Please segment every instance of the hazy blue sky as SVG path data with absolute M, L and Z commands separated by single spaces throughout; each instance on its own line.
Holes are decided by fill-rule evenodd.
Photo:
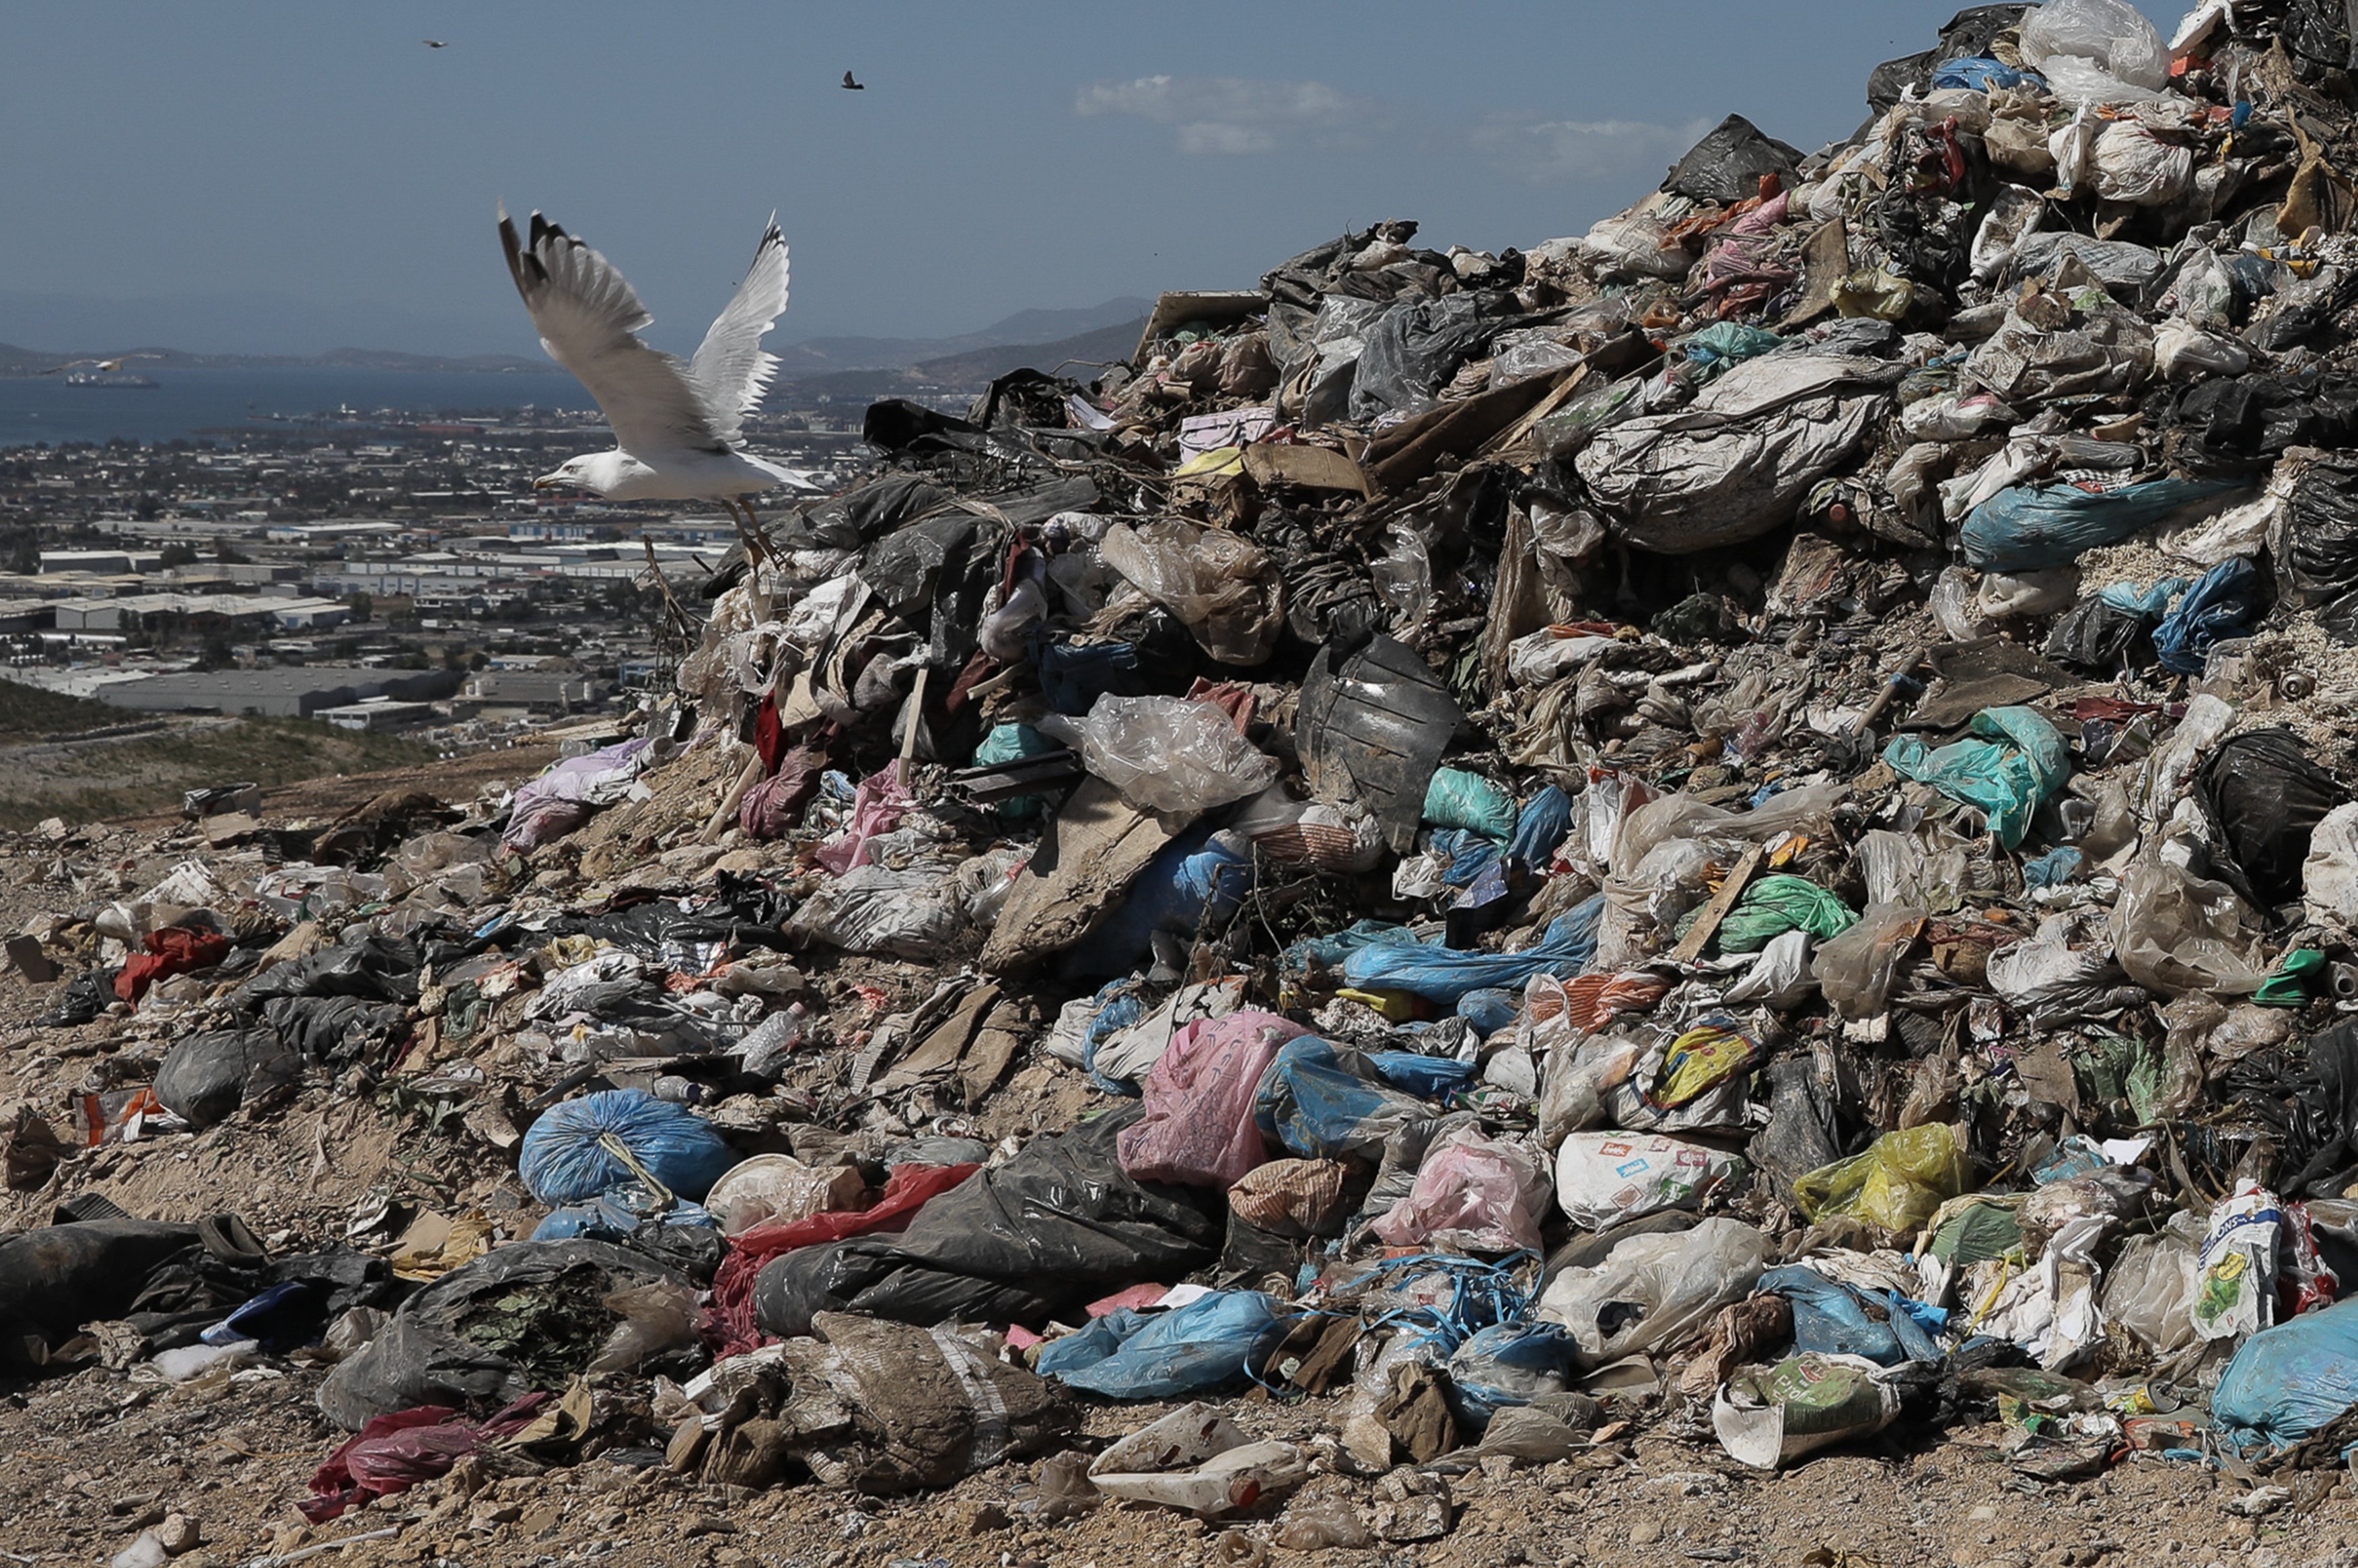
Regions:
M 315 351 L 341 344 L 438 351 L 535 351 L 492 236 L 493 202 L 544 210 L 621 265 L 657 314 L 656 341 L 688 348 L 732 287 L 773 206 L 794 247 L 794 298 L 779 336 L 953 334 L 1024 308 L 1076 306 L 1169 287 L 1247 286 L 1285 254 L 1382 217 L 1418 218 L 1428 242 L 1496 248 L 1578 231 L 1647 190 L 1697 133 L 1731 111 L 1807 149 L 1849 133 L 1864 116 L 1865 76 L 1877 60 L 1928 47 L 1954 0 L 1557 0 L 1551 4 L 1044 4 L 545 3 L 366 5 L 16 0 L 0 31 L 0 341 L 66 350 L 162 342 L 201 351 Z M 2180 5 L 2140 0 L 2167 31 Z M 868 84 L 856 94 L 836 85 L 848 67 Z

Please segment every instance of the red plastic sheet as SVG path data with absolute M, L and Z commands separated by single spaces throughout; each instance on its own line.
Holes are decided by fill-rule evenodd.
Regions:
M 130 957 L 114 979 L 114 989 L 119 1000 L 136 1003 L 155 981 L 183 972 L 208 968 L 223 961 L 233 946 L 226 935 L 199 928 L 173 925 L 151 933 L 145 938 L 146 952 Z
M 773 1340 L 759 1328 L 753 1303 L 753 1282 L 763 1268 L 778 1255 L 806 1246 L 904 1228 L 926 1202 L 963 1183 L 981 1168 L 976 1163 L 944 1166 L 903 1165 L 892 1170 L 879 1203 L 864 1210 L 827 1212 L 786 1225 L 754 1227 L 734 1238 L 714 1280 L 707 1336 L 720 1358 L 743 1353 Z

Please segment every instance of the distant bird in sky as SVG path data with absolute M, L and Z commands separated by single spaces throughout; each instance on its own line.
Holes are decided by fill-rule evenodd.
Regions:
M 442 40 L 431 38 L 422 40 L 426 47 L 435 49 L 439 49 L 449 47 L 447 40 Z
M 81 359 L 51 367 L 39 373 L 52 374 L 87 366 L 106 373 L 120 371 L 126 361 L 137 359 L 161 359 L 163 355 L 157 352 L 134 352 L 110 359 Z
M 608 419 L 617 449 L 572 458 L 533 481 L 535 489 L 578 486 L 616 500 L 718 501 L 752 524 L 753 509 L 741 498 L 784 484 L 817 489 L 807 476 L 741 450 L 742 417 L 757 408 L 780 361 L 759 346 L 788 300 L 788 248 L 773 213 L 747 275 L 689 361 L 655 350 L 636 334 L 654 319 L 622 275 L 601 254 L 534 211 L 525 243 L 503 208 L 498 227 L 509 269 L 548 354 L 584 384 Z
M 847 70 L 844 73 L 841 84 L 845 90 L 865 91 L 865 84 L 856 80 L 852 71 Z

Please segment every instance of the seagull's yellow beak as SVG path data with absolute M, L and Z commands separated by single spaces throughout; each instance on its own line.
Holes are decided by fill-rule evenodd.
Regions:
M 562 487 L 564 481 L 558 475 L 552 474 L 536 478 L 532 481 L 535 491 Z

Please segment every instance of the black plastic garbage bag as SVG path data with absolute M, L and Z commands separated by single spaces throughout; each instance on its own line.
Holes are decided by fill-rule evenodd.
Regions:
M 268 1083 L 299 1076 L 301 1065 L 273 1028 L 265 1027 L 210 1032 L 187 1036 L 175 1044 L 159 1065 L 152 1087 L 157 1099 L 174 1114 L 202 1129 L 225 1119 L 237 1110 L 258 1078 Z M 299 999 L 274 999 L 273 1006 Z
M 1313 794 L 1321 801 L 1358 806 L 1376 816 L 1395 851 L 1405 853 L 1414 845 L 1429 784 L 1445 749 L 1466 721 L 1457 703 L 1421 655 L 1389 636 L 1376 635 L 1357 643 L 1333 643 L 1320 648 L 1303 684 L 1296 729 L 1297 744 Z
M 35 1021 L 38 1028 L 50 1029 L 78 1027 L 94 1021 L 115 999 L 113 989 L 117 969 L 96 968 L 84 972 L 70 982 L 51 1008 Z
M 274 967 L 237 989 L 232 1000 L 249 1014 L 272 997 L 356 997 L 380 1002 L 415 1002 L 418 994 L 418 975 L 425 959 L 415 942 L 373 932 L 358 942 L 339 945 Z
M 267 1262 L 242 1222 L 229 1216 L 199 1223 L 197 1243 L 153 1270 L 122 1320 L 145 1336 L 150 1353 L 197 1344 L 204 1331 L 234 1316 L 238 1333 L 278 1350 L 318 1341 L 336 1317 L 352 1307 L 388 1304 L 408 1288 L 393 1280 L 388 1262 L 340 1243 L 318 1252 Z
M 2320 452 L 2299 465 L 2269 541 L 2269 555 L 2277 591 L 2284 602 L 2294 609 L 2314 609 L 2339 600 L 2358 589 L 2358 452 Z
M 2255 903 L 2272 907 L 2299 898 L 2303 868 L 2315 827 L 2329 812 L 2350 797 L 2350 792 L 2309 757 L 2301 741 L 2288 730 L 2272 729 L 2238 734 L 2217 747 L 2198 775 L 2198 791 L 2204 808 L 2233 863 L 2213 862 L 2217 875 Z
M 1730 203 L 1758 196 L 1760 177 L 1772 173 L 1780 177 L 1790 189 L 1803 158 L 1799 149 L 1767 135 L 1742 115 L 1731 114 L 1699 141 L 1674 165 L 1663 181 L 1662 189 L 1698 201 Z
M 1120 1169 L 1116 1136 L 1142 1113 L 1132 1102 L 1065 1133 L 1037 1137 L 1015 1157 L 927 1203 L 903 1234 L 826 1244 L 786 1253 L 764 1268 L 754 1284 L 756 1315 L 765 1332 L 788 1337 L 808 1334 L 817 1313 L 846 1312 L 925 1325 L 946 1321 L 1038 1324 L 1130 1283 L 1181 1278 L 1217 1258 L 1225 1237 L 1226 1205 L 1217 1192 L 1135 1182 Z
M 1490 292 L 1470 292 L 1395 305 L 1368 330 L 1351 388 L 1350 417 L 1366 421 L 1389 414 L 1415 414 L 1433 406 L 1436 393 L 1512 319 L 1512 297 Z
M 2158 394 L 2147 408 L 2166 432 L 2166 448 L 2177 470 L 2190 476 L 2227 478 L 2256 474 L 2292 447 L 2342 447 L 2358 442 L 2358 377 L 2313 372 L 2296 374 L 2257 372 L 2235 378 L 2214 378 Z
M 2101 676 L 2114 676 L 2125 665 L 2144 663 L 2136 654 L 2141 642 L 2150 655 L 2149 619 L 2138 612 L 2114 604 L 2096 595 L 2082 599 L 2053 624 L 2044 647 L 2046 657 L 2072 669 Z
M 0 1242 L 0 1348 L 17 1353 L 27 1336 L 53 1344 L 72 1336 L 84 1324 L 122 1318 L 143 1293 L 154 1271 L 200 1244 L 195 1226 L 125 1219 L 75 1222 L 27 1231 Z
M 603 1241 L 576 1240 L 509 1244 L 456 1270 L 408 1298 L 375 1339 L 329 1374 L 316 1396 L 319 1410 L 341 1428 L 356 1431 L 373 1417 L 430 1403 L 471 1409 L 497 1408 L 535 1390 L 560 1390 L 593 1358 L 621 1315 L 603 1304 L 607 1296 L 629 1287 L 665 1281 L 690 1290 L 688 1281 L 636 1252 Z
M 1816 1063 L 1807 1054 L 1779 1056 L 1767 1069 L 1769 1120 L 1749 1141 L 1746 1152 L 1782 1201 L 1792 1203 L 1793 1185 L 1800 1177 L 1835 1162 L 1844 1153 L 1837 1134 L 1833 1096 L 1821 1081 Z
M 357 997 L 275 997 L 265 1002 L 264 1015 L 285 1046 L 313 1061 L 340 1065 L 379 1055 L 386 1045 L 407 1032 L 407 1010 L 396 1003 L 377 1003 Z
M 1870 108 L 1879 116 L 1908 95 L 1921 97 L 1929 91 L 1936 67 L 1949 60 L 1989 56 L 1996 38 L 2017 25 L 2032 7 L 2026 4 L 2002 4 L 1971 7 L 1956 14 L 1942 29 L 1937 48 L 1879 64 L 1868 76 L 1867 96 Z
M 2343 1020 L 2312 1036 L 2304 1046 L 2270 1049 L 2253 1054 L 2230 1066 L 2222 1080 L 2229 1123 L 2241 1121 L 2261 1131 L 2276 1147 L 2274 1180 L 2265 1171 L 2260 1177 L 2288 1198 L 2341 1195 L 2358 1171 L 2358 1020 Z

